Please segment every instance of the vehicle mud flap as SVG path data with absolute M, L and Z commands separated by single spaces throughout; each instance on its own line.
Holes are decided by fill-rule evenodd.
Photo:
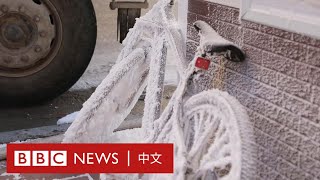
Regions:
M 121 44 L 126 37 L 129 31 L 129 29 L 133 28 L 134 25 L 137 17 L 138 19 L 141 15 L 141 9 L 139 8 L 120 8 L 119 7 L 118 12 L 117 30 L 118 40 Z

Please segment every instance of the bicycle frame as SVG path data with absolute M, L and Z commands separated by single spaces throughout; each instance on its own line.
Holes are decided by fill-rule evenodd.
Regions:
M 166 53 L 167 46 L 173 47 L 173 49 L 178 55 L 178 72 L 182 78 L 187 65 L 185 58 L 185 47 L 182 34 L 175 22 L 170 0 L 161 0 L 155 5 L 153 9 L 144 16 L 139 19 L 133 29 L 130 30 L 127 37 L 123 42 L 124 46 L 117 60 L 117 64 L 113 67 L 108 76 L 96 90 L 96 91 L 84 105 L 78 116 L 65 135 L 64 142 L 104 142 L 106 137 L 116 129 L 132 110 L 147 84 L 147 77 L 157 76 L 157 80 L 151 80 L 154 78 L 149 78 L 148 87 L 149 91 L 146 98 L 152 100 L 149 109 L 146 109 L 144 120 L 149 118 L 152 123 L 160 114 L 160 100 L 162 95 Z M 132 92 L 125 92 L 119 86 L 119 81 L 124 81 L 131 85 Z M 93 123 L 91 119 L 100 117 L 102 120 L 109 113 L 108 118 L 110 122 L 105 122 Z M 104 125 L 106 129 L 98 131 L 99 127 L 95 125 L 100 123 Z M 86 135 L 88 131 L 93 131 L 91 137 Z M 131 67 L 135 66 L 141 64 L 133 71 Z M 106 112 L 98 112 L 104 107 Z M 151 93 L 153 88 L 158 91 Z M 113 97 L 117 97 L 115 101 L 112 102 Z M 122 92 L 122 96 L 118 98 L 120 92 Z M 109 108 L 116 105 L 116 109 Z M 155 53 L 157 57 L 152 57 Z M 132 76 L 126 75 L 128 72 Z M 82 122 L 86 122 L 84 126 Z M 135 71 L 140 73 L 133 73 Z M 111 96 L 112 98 L 106 98 Z
M 138 19 L 134 28 L 138 29 L 140 28 L 149 29 L 154 34 L 147 34 L 153 38 L 143 40 L 143 45 L 139 44 L 138 46 L 143 47 L 146 52 L 150 52 L 147 56 L 147 61 L 150 65 L 148 86 L 146 92 L 147 92 L 145 102 L 146 102 L 143 119 L 143 129 L 147 130 L 146 134 L 153 131 L 155 127 L 153 127 L 154 121 L 160 117 L 160 109 L 163 90 L 165 71 L 167 52 L 168 46 L 176 54 L 178 58 L 176 61 L 180 77 L 184 77 L 188 64 L 185 53 L 186 51 L 184 38 L 180 29 L 175 19 L 173 11 L 173 0 L 162 0 L 157 3 L 152 10 L 142 17 Z M 124 42 L 125 47 L 118 59 L 120 61 L 126 56 L 125 52 L 131 52 L 129 51 L 138 45 L 129 43 L 136 42 L 138 35 L 132 33 L 136 31 L 132 28 Z
M 200 143 L 194 146 L 190 143 L 190 131 L 196 131 L 190 120 L 184 121 L 185 115 L 191 112 L 209 113 L 210 117 L 215 115 L 215 119 L 203 118 L 201 120 L 222 134 L 223 130 L 218 131 L 220 126 L 213 122 L 218 121 L 227 128 L 237 131 L 224 136 L 236 136 L 228 142 L 233 142 L 235 149 L 241 151 L 240 139 L 251 133 L 245 111 L 234 106 L 242 106 L 228 95 L 216 90 L 205 92 L 193 92 L 187 93 L 190 78 L 194 78 L 194 73 L 199 73 L 195 65 L 195 58 L 191 63 L 187 62 L 185 54 L 185 43 L 182 33 L 175 20 L 172 10 L 172 0 L 161 0 L 144 16 L 137 20 L 136 25 L 129 32 L 127 37 L 123 42 L 125 46 L 118 58 L 117 62 L 107 77 L 84 105 L 76 120 L 67 131 L 63 142 L 96 142 L 100 143 L 125 142 L 133 142 L 134 137 L 142 133 L 143 137 L 137 138 L 137 142 L 152 143 L 175 142 L 175 158 L 179 159 L 179 163 L 174 164 L 177 171 L 174 177 L 176 179 L 186 179 L 188 168 L 192 165 L 209 171 L 210 177 L 216 177 L 212 172 L 212 167 L 218 163 L 224 164 L 230 161 L 229 157 L 223 161 L 200 164 L 190 162 L 190 159 L 198 159 L 201 154 L 202 142 L 206 142 L 209 135 L 201 136 L 202 131 L 193 136 L 199 139 Z M 169 48 L 177 55 L 176 62 L 180 76 L 180 81 L 178 86 L 165 110 L 161 113 L 160 109 L 164 83 L 167 52 Z M 133 130 L 127 134 L 114 132 L 128 115 L 131 111 L 145 88 L 147 87 L 144 114 L 142 120 L 142 128 Z M 217 53 L 208 51 L 208 49 L 217 51 L 218 55 L 227 55 L 227 57 L 237 57 L 238 53 L 243 56 L 242 51 L 233 44 L 220 37 L 219 44 L 208 41 L 198 49 L 197 56 L 206 53 Z M 232 154 L 232 158 L 238 160 L 232 174 L 232 178 L 237 180 L 241 175 L 240 169 L 242 157 L 249 158 L 251 151 L 240 156 L 236 153 Z M 197 23 L 196 26 L 201 33 L 205 34 L 209 28 L 207 24 Z M 225 122 L 221 121 L 220 114 L 226 114 L 230 116 Z M 213 152 L 219 151 L 220 145 L 213 144 L 211 148 Z M 202 177 L 201 172 L 192 172 L 191 179 L 198 176 Z M 212 158 L 213 154 L 205 154 L 206 161 Z M 243 135 L 240 131 L 237 123 L 246 131 Z M 244 122 L 238 122 L 238 117 L 242 117 Z M 202 127 L 201 122 L 196 122 L 197 127 Z M 208 129 L 202 133 L 211 133 Z M 251 141 L 249 137 L 243 142 Z M 197 109 L 198 105 L 205 108 Z M 226 109 L 221 111 L 220 106 Z M 218 143 L 223 144 L 223 139 Z M 235 47 L 238 51 L 233 52 Z M 206 102 L 208 96 L 210 101 Z M 249 171 L 244 174 L 251 174 Z M 150 175 L 151 180 L 154 175 Z

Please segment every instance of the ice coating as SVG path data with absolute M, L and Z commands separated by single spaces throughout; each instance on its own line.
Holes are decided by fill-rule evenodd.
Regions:
M 129 60 L 125 60 L 118 63 L 113 67 L 108 76 L 97 89 L 83 106 L 77 117 L 65 134 L 63 142 L 71 143 L 72 142 L 90 142 L 103 143 L 108 142 L 109 135 L 113 133 L 113 130 L 117 128 L 130 112 L 134 106 L 146 85 L 146 79 L 148 72 L 148 67 L 145 61 L 145 53 L 143 49 L 138 48 L 127 57 L 125 57 Z
M 124 42 L 125 46 L 118 58 L 117 62 L 110 73 L 86 103 L 71 126 L 66 133 L 63 142 L 68 143 L 90 142 L 105 143 L 120 142 L 137 143 L 173 143 L 175 148 L 174 157 L 174 174 L 144 174 L 141 179 L 176 179 L 180 180 L 187 179 L 196 179 L 200 177 L 214 177 L 219 176 L 220 179 L 249 179 L 255 175 L 255 150 L 253 146 L 252 128 L 249 122 L 245 109 L 235 98 L 224 92 L 217 90 L 210 90 L 208 84 L 212 82 L 204 81 L 202 90 L 190 91 L 190 80 L 194 79 L 194 74 L 199 70 L 194 66 L 195 58 L 188 66 L 185 58 L 185 47 L 184 42 L 170 9 L 170 0 L 160 0 L 149 13 L 137 20 L 135 27 L 131 29 Z M 172 49 L 178 55 L 177 64 L 181 78 L 178 86 L 164 112 L 160 114 L 160 100 L 162 95 L 166 48 Z M 142 122 L 142 128 L 130 129 L 118 132 L 114 132 L 128 115 L 147 85 L 146 106 Z M 207 23 L 199 22 L 201 42 L 197 53 L 200 54 L 218 42 L 235 45 L 219 36 Z M 101 174 L 100 179 L 140 179 L 138 175 Z M 220 178 L 218 169 L 227 169 L 228 173 Z

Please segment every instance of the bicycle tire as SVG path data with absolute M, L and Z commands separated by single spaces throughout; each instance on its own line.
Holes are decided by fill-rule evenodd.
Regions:
M 254 140 L 253 129 L 249 121 L 249 118 L 244 107 L 233 97 L 227 93 L 219 90 L 210 90 L 195 95 L 188 99 L 184 106 L 184 111 L 183 122 L 187 122 L 192 124 L 184 123 L 186 139 L 186 144 L 188 155 L 188 162 L 191 162 L 191 167 L 198 167 L 193 169 L 192 175 L 189 175 L 189 179 L 198 178 L 207 174 L 213 172 L 221 179 L 229 180 L 230 179 L 252 179 L 255 175 L 255 158 L 256 152 L 254 144 Z

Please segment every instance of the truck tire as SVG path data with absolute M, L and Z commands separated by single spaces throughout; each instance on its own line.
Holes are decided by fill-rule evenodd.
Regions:
M 0 100 L 0 104 L 8 104 L 19 105 L 43 102 L 55 98 L 69 89 L 82 75 L 86 69 L 92 57 L 95 47 L 97 32 L 97 27 L 94 9 L 91 0 L 5 0 L 0 0 Z

